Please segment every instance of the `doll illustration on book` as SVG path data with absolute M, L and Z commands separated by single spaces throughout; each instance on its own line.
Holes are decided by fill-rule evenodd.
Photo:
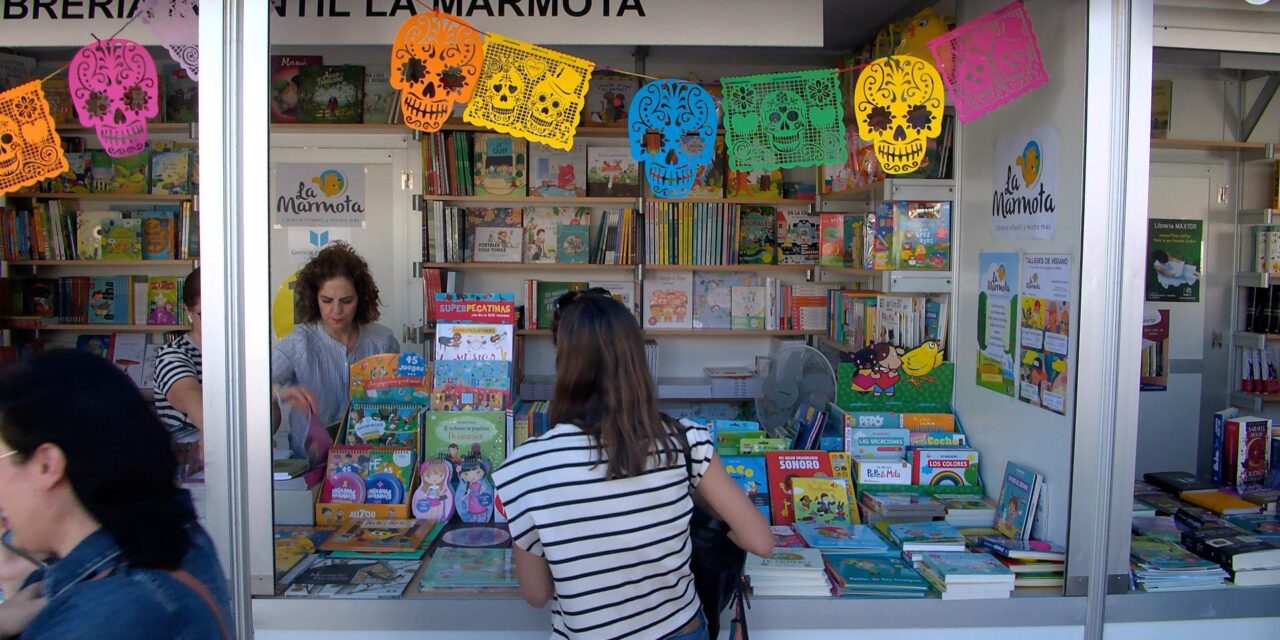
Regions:
M 454 492 L 452 487 L 453 466 L 450 461 L 440 458 L 436 458 L 423 463 L 421 467 L 421 483 L 413 498 L 413 511 L 416 518 L 433 520 L 437 522 L 447 522 L 452 515 L 454 506 Z
M 488 463 L 478 456 L 468 456 L 462 459 L 459 475 L 459 484 L 455 497 L 455 503 L 460 519 L 467 523 L 486 523 L 492 521 L 494 501 L 494 489 L 488 478 Z

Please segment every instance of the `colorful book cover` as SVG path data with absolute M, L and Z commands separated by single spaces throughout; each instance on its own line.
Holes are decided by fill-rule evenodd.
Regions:
M 881 591 L 899 597 L 905 592 L 926 592 L 930 586 L 913 568 L 911 563 L 900 558 L 888 558 L 868 557 L 860 554 L 838 553 L 825 553 L 823 557 L 831 574 L 839 587 L 843 590 L 858 589 L 870 591 Z
M 585 225 L 566 225 L 559 228 L 557 241 L 559 262 L 567 264 L 584 264 L 588 262 L 589 254 L 589 227 Z
M 113 158 L 111 160 L 113 168 L 112 173 L 111 185 L 107 190 L 113 193 L 132 194 L 144 194 L 148 192 L 149 157 L 146 151 L 132 156 Z
M 46 102 L 49 106 L 49 112 L 55 124 L 61 125 L 70 124 L 76 119 L 76 115 L 67 77 L 59 73 L 42 80 L 41 87 L 45 95 Z
M 842 219 L 843 228 L 842 235 L 843 266 L 860 269 L 864 268 L 866 247 L 865 234 L 867 214 L 843 214 Z
M 612 297 L 620 302 L 634 313 L 638 315 L 638 311 L 636 295 L 636 284 L 634 280 L 601 280 L 587 282 L 588 288 L 600 288 L 609 292 Z
M 1014 462 L 1008 462 L 1005 473 L 1000 495 L 997 501 L 996 528 L 1000 533 L 1013 540 L 1024 540 L 1029 538 L 1030 530 L 1042 479 L 1039 473 Z
M 945 271 L 950 269 L 951 241 L 950 237 L 951 217 L 951 202 L 900 202 L 895 210 L 894 226 L 895 254 L 897 258 L 897 268 L 904 270 L 930 270 Z
M 142 219 L 104 219 L 101 235 L 102 241 L 101 260 L 139 260 L 143 259 L 142 244 Z
M 364 67 L 357 65 L 309 65 L 302 68 L 299 75 L 299 121 L 306 123 L 357 124 L 362 122 L 364 106 Z
M 109 358 L 110 350 L 111 336 L 107 334 L 86 334 L 77 336 L 76 349 L 82 351 L 105 358 Z
M 394 560 L 351 558 L 320 558 L 297 575 L 282 595 L 289 597 L 399 598 L 403 593 L 422 563 L 417 560 Z
M 949 544 L 964 545 L 964 538 L 956 527 L 944 521 L 930 521 L 928 522 L 912 522 L 889 524 L 887 528 L 894 541 L 905 549 L 906 545 L 945 545 Z
M 320 544 L 331 536 L 334 531 L 332 527 L 317 527 L 293 525 L 278 525 L 273 528 L 274 560 L 274 579 L 277 583 L 294 567 L 301 561 L 318 550 Z
M 626 126 L 631 101 L 638 89 L 638 84 L 635 78 L 618 74 L 603 72 L 592 75 L 583 107 L 582 122 L 584 126 Z
M 706 165 L 699 165 L 695 179 L 691 187 L 688 197 L 695 198 L 725 198 L 725 180 L 727 159 L 724 140 L 722 136 L 718 136 L 712 162 Z
M 694 271 L 693 328 L 704 328 L 727 329 L 732 327 L 732 301 L 731 288 L 738 286 L 750 286 L 756 283 L 755 274 L 750 272 L 716 272 Z
M 776 233 L 780 264 L 817 264 L 819 248 L 819 217 L 805 209 L 778 209 L 776 213 Z
M 144 211 L 142 221 L 142 258 L 148 260 L 169 260 L 174 258 L 174 248 L 173 244 L 175 234 L 173 213 L 166 211 Z
M 523 211 L 519 208 L 499 207 L 495 208 L 479 207 L 470 207 L 465 211 L 465 228 L 463 237 L 467 254 L 467 260 L 473 262 L 520 262 L 523 253 L 522 238 Z
M 740 171 L 728 168 L 726 172 L 726 197 L 730 199 L 757 200 L 777 200 L 782 199 L 781 187 L 783 178 L 782 169 L 760 169 L 745 171 Z
M 825 524 L 850 524 L 850 505 L 848 501 L 848 490 L 847 481 L 842 478 L 793 478 L 791 482 L 792 486 L 792 504 L 794 511 L 796 524 L 808 523 Z
M 115 333 L 112 337 L 109 359 L 133 380 L 136 386 L 142 387 L 145 381 L 142 376 L 143 365 L 146 359 L 147 343 L 147 336 L 143 334 L 131 333 Z
M 730 290 L 731 308 L 730 306 L 731 328 L 736 329 L 763 330 L 765 326 L 766 287 L 757 286 L 732 286 Z
M 374 519 L 350 521 L 341 526 L 326 540 L 319 546 L 322 551 L 356 551 L 368 553 L 410 551 L 419 548 L 436 523 L 429 520 L 405 519 Z
M 794 529 L 792 525 L 771 525 L 771 532 L 774 538 L 774 545 L 775 549 L 806 548 L 807 546 L 804 540 Z
M 587 151 L 581 146 L 569 151 L 562 151 L 535 142 L 529 149 L 529 196 L 553 198 L 582 197 L 587 195 Z
M 426 421 L 424 459 L 445 458 L 460 467 L 464 458 L 478 455 L 490 464 L 489 472 L 500 465 L 506 459 L 506 413 L 502 411 L 474 412 L 431 411 L 425 414 Z
M 555 310 L 555 301 L 562 295 L 571 290 L 584 290 L 588 287 L 586 282 L 559 282 L 537 281 L 535 293 L 536 300 L 531 303 L 537 305 L 537 329 L 550 329 Z
M 368 476 L 366 480 L 365 504 L 406 504 L 412 483 L 416 458 L 416 448 L 398 447 L 374 447 L 370 453 Z
M 723 457 L 723 463 L 730 476 L 743 490 L 768 521 L 770 517 L 769 494 L 769 487 L 764 458 L 760 456 L 747 456 L 738 455 Z
M 767 451 L 783 451 L 790 448 L 790 444 L 787 438 L 773 438 L 755 437 L 753 438 L 744 438 L 739 441 L 739 446 L 741 455 L 754 456 L 758 456 Z
M 976 486 L 980 485 L 979 452 L 974 449 L 917 449 L 912 452 L 912 484 L 930 486 Z
M 639 164 L 631 157 L 629 149 L 621 147 L 594 147 L 587 148 L 587 191 L 589 196 L 598 197 L 632 197 L 641 195 Z
M 844 233 L 845 229 L 845 218 L 847 214 L 841 213 L 821 212 L 819 216 L 819 264 L 826 266 L 844 266 L 846 258 Z
M 864 236 L 867 246 L 863 253 L 864 257 L 863 268 L 881 270 L 893 269 L 895 264 L 893 253 L 894 243 L 895 202 L 879 202 L 874 213 L 868 213 L 865 219 Z
M 171 123 L 193 123 L 198 121 L 198 83 L 189 77 L 186 71 L 179 66 L 165 66 L 162 72 L 163 78 L 164 96 L 163 100 L 165 117 L 163 121 Z
M 90 192 L 112 192 L 115 167 L 113 158 L 104 151 L 93 151 L 90 169 Z
M 318 501 L 325 503 L 338 503 L 357 504 L 364 503 L 367 478 L 372 447 L 360 445 L 335 445 L 329 449 L 324 480 Z
M 420 579 L 419 588 L 423 590 L 438 589 L 514 588 L 518 586 L 514 571 L 512 552 L 509 548 L 502 549 L 451 547 L 441 547 L 434 552 Z
M 996 582 L 1012 586 L 1014 573 L 992 556 L 982 553 L 924 553 L 919 556 L 921 566 L 930 571 L 948 586 L 953 585 L 958 581 L 965 582 Z
M 147 307 L 148 311 L 147 320 L 147 325 L 177 325 L 178 291 L 178 285 L 180 278 L 173 276 L 148 276 L 147 281 Z
M 690 304 L 693 293 L 693 273 L 686 271 L 653 271 L 645 274 L 644 285 L 644 329 L 691 329 L 693 321 Z
M 366 124 L 388 124 L 391 110 L 398 97 L 397 92 L 390 84 L 390 71 L 388 65 L 365 65 L 362 122 Z
M 93 276 L 91 280 L 88 307 L 88 323 L 93 324 L 129 324 L 131 320 L 131 304 L 132 284 L 130 276 Z
M 186 195 L 191 193 L 191 154 L 185 150 L 177 150 L 162 152 L 153 152 L 151 159 L 151 171 L 150 194 Z
M 524 245 L 523 261 L 527 263 L 552 263 L 563 262 L 560 251 L 560 229 L 572 226 L 582 227 L 578 232 L 584 236 L 589 234 L 591 222 L 591 209 L 587 207 L 527 207 L 524 211 L 523 223 Z M 588 242 L 580 250 L 579 261 L 585 262 L 590 248 Z
M 58 191 L 69 193 L 87 193 L 92 191 L 92 182 L 93 152 L 66 152 L 68 169 L 57 178 L 58 184 Z
M 738 206 L 739 214 L 738 260 L 742 264 L 774 264 L 778 261 L 776 214 L 775 208 L 770 206 Z
M 822 554 L 818 549 L 800 548 L 775 549 L 769 558 L 763 558 L 754 554 L 747 554 L 744 571 L 748 576 L 766 574 L 774 575 L 785 574 L 793 575 L 797 572 L 814 571 L 822 571 L 825 566 L 822 559 Z
M 892 428 L 888 429 L 846 428 L 845 440 L 846 444 L 846 450 L 856 458 L 902 458 L 910 441 L 910 432 L 905 429 Z
M 526 169 L 528 143 L 522 139 L 503 134 L 491 133 L 479 133 L 474 136 L 474 158 L 475 166 L 473 174 L 474 191 L 476 196 L 521 197 L 526 196 L 528 183 Z
M 362 401 L 353 401 L 349 407 L 344 440 L 343 444 L 403 447 L 417 452 L 422 421 L 422 406 L 414 404 L 381 403 Z
M 272 71 L 271 78 L 271 122 L 298 122 L 299 116 L 300 75 L 302 67 L 311 66 L 323 65 L 323 57 L 316 55 L 299 56 L 293 55 L 272 55 L 271 60 Z
M 836 549 L 865 554 L 889 554 L 896 555 L 897 553 L 871 526 L 861 524 L 802 522 L 798 521 L 792 525 L 810 547 L 818 549 Z
M 1270 443 L 1271 421 L 1265 418 L 1249 417 L 1240 417 L 1232 421 L 1238 423 L 1235 481 L 1236 488 L 1242 492 L 1260 488 L 1265 484 L 1270 460 Z
M 1130 547 L 1130 554 L 1132 561 L 1141 568 L 1156 567 L 1168 571 L 1210 569 L 1217 567 L 1215 563 L 1194 554 L 1175 543 L 1157 538 L 1141 537 L 1131 538 Z
M 832 456 L 829 452 L 813 451 L 785 451 L 783 452 L 765 452 L 765 457 L 773 519 L 773 524 L 780 525 L 792 524 L 795 520 L 795 513 L 793 509 L 792 480 L 796 478 L 818 477 L 833 478 L 842 477 L 833 471 Z

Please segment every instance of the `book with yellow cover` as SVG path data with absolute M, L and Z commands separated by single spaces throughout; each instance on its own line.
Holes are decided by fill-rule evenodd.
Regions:
M 420 547 L 436 523 L 432 520 L 402 519 L 374 519 L 368 520 L 350 521 L 337 530 L 330 538 L 320 545 L 320 549 L 326 551 L 355 551 L 368 553 L 413 551 Z
M 1184 491 L 1179 496 L 1182 500 L 1224 515 L 1234 515 L 1261 512 L 1261 506 L 1224 492 L 1216 490 L 1200 490 L 1196 491 Z
M 797 522 L 810 522 L 822 524 L 849 524 L 851 520 L 850 513 L 856 507 L 850 502 L 846 479 L 841 478 L 796 477 L 792 479 L 792 499 Z

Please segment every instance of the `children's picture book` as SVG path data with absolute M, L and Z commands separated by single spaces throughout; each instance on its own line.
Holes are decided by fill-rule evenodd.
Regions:
M 864 260 L 863 268 L 868 269 L 884 270 L 893 269 L 895 264 L 893 251 L 894 245 L 895 202 L 879 202 L 874 213 L 866 214 L 864 228 L 864 239 L 866 246 L 863 252 Z
M 535 142 L 529 149 L 529 196 L 553 198 L 582 197 L 587 195 L 587 152 L 581 146 L 569 151 L 563 151 Z
M 792 479 L 813 477 L 834 478 L 847 477 L 835 472 L 833 464 L 833 454 L 825 451 L 783 451 L 764 453 L 769 484 L 769 491 L 773 524 L 778 525 L 792 524 L 795 520 L 795 512 L 793 508 L 792 487 Z
M 93 152 L 66 152 L 66 157 L 69 168 L 57 178 L 57 191 L 69 193 L 87 193 L 92 191 L 92 178 L 91 171 L 93 164 Z
M 319 546 L 322 551 L 354 551 L 367 553 L 412 551 L 420 547 L 436 523 L 429 520 L 405 519 L 373 519 L 369 520 L 353 520 L 341 526 Z
M 1036 472 L 1020 464 L 1011 461 L 1007 463 L 1000 495 L 997 501 L 996 530 L 1013 541 L 1029 540 L 1033 519 L 1043 482 L 1043 476 Z
M 965 539 L 954 526 L 944 521 L 924 521 L 887 524 L 887 529 L 891 538 L 903 551 L 924 550 L 951 551 L 965 551 Z
M 362 122 L 366 124 L 390 124 L 389 118 L 393 105 L 398 98 L 397 92 L 390 84 L 390 70 L 388 65 L 365 65 L 364 82 L 363 111 Z
M 950 449 L 916 449 L 911 452 L 912 468 L 912 484 L 931 486 L 976 486 L 980 485 L 979 453 L 976 449 L 960 448 Z
M 795 530 L 792 525 L 771 525 L 771 532 L 774 538 L 774 547 L 783 549 L 802 548 L 808 547 L 804 540 Z
M 114 178 L 115 166 L 113 158 L 104 151 L 93 151 L 90 169 L 90 192 L 111 192 L 114 187 Z
M 471 207 L 466 210 L 464 241 L 466 245 L 468 262 L 520 262 L 523 253 L 522 236 L 523 211 L 519 208 L 497 207 L 499 208 Z
M 717 137 L 713 159 L 711 163 L 698 166 L 696 175 L 688 196 L 692 198 L 725 198 L 725 183 L 727 156 L 723 137 Z
M 148 260 L 169 260 L 174 258 L 174 243 L 175 231 L 173 213 L 166 211 L 144 211 L 142 219 L 142 258 Z
M 85 334 L 77 336 L 76 349 L 82 351 L 104 358 L 108 358 L 110 354 L 111 344 L 111 335 L 107 334 Z
M 112 335 L 109 359 L 127 375 L 137 386 L 142 387 L 145 382 L 142 375 L 143 367 L 146 357 L 147 336 L 143 334 L 127 333 L 117 333 Z
M 424 459 L 445 459 L 454 464 L 454 475 L 456 479 L 465 457 L 481 456 L 490 466 L 489 472 L 506 460 L 506 413 L 502 411 L 432 411 L 424 414 L 426 423 L 425 430 Z
M 528 207 L 524 209 L 523 231 L 524 237 L 524 263 L 549 263 L 566 262 L 560 251 L 560 230 L 572 226 L 581 227 L 568 233 L 584 241 L 591 227 L 591 209 L 587 207 L 557 207 Z M 578 249 L 572 261 L 585 262 L 590 248 L 588 243 L 580 242 L 574 248 Z
M 143 260 L 142 243 L 142 219 L 131 219 L 111 218 L 103 220 L 101 233 L 102 241 L 101 260 Z
M 847 482 L 842 478 L 792 478 L 792 501 L 796 523 L 839 524 L 846 524 L 850 523 Z
M 819 216 L 819 264 L 826 266 L 844 266 L 846 258 L 845 237 L 845 216 L 850 214 L 830 212 L 821 212 Z
M 308 66 L 318 66 L 323 64 L 323 57 L 316 55 L 272 55 L 271 60 L 272 73 L 271 78 L 271 122 L 296 122 L 299 118 L 300 77 L 301 69 Z
M 766 300 L 766 287 L 758 286 L 734 286 L 730 288 L 731 308 L 731 328 L 736 329 L 761 330 L 765 329 Z
M 770 206 L 744 205 L 739 208 L 738 262 L 745 264 L 775 264 L 777 260 L 777 230 L 775 208 Z
M 151 172 L 150 193 L 155 194 L 178 195 L 186 195 L 191 193 L 191 155 L 187 150 L 162 151 L 153 152 L 151 158 Z
M 321 558 L 314 555 L 315 561 L 297 574 L 282 594 L 287 597 L 396 598 L 400 597 L 421 565 L 421 560 L 387 560 L 356 558 Z
M 587 148 L 587 191 L 589 196 L 598 197 L 632 197 L 641 195 L 639 164 L 631 157 L 629 149 L 621 147 L 605 147 L 593 146 Z
M 798 522 L 792 525 L 810 547 L 818 549 L 842 550 L 857 553 L 861 555 L 876 554 L 897 555 L 897 551 L 870 526 L 845 522 L 837 523 Z
M 843 228 L 841 236 L 843 256 L 843 266 L 862 269 L 865 261 L 866 242 L 865 238 L 866 222 L 867 214 L 843 214 L 842 218 Z
M 769 494 L 769 485 L 763 456 L 754 456 L 736 455 L 723 457 L 723 463 L 730 476 L 743 490 L 768 521 L 770 517 Z
M 562 295 L 571 290 L 585 290 L 589 285 L 585 282 L 555 282 L 538 280 L 534 293 L 535 299 L 529 303 L 537 307 L 537 329 L 550 329 L 555 309 L 555 301 Z
M 590 245 L 588 225 L 566 225 L 560 227 L 557 240 L 558 248 L 558 258 L 560 263 L 571 264 L 584 264 L 588 262 Z
M 840 553 L 823 554 L 829 571 L 843 595 L 899 597 L 923 596 L 929 589 L 929 583 L 914 570 L 911 563 L 900 558 L 867 557 L 861 554 Z
M 693 273 L 686 271 L 654 271 L 645 274 L 644 285 L 644 329 L 691 329 L 693 325 L 691 302 L 693 294 Z
M 782 193 L 781 189 L 783 176 L 781 169 L 758 169 L 746 171 L 740 171 L 729 168 L 726 173 L 726 185 L 725 189 L 726 197 L 730 199 L 755 200 L 775 200 L 782 199 Z
M 518 584 L 514 572 L 512 552 L 509 548 L 501 549 L 442 547 L 435 551 L 423 571 L 419 584 L 420 590 L 449 589 L 505 588 L 516 588 Z
M 950 269 L 950 250 L 951 202 L 939 202 L 909 201 L 897 203 L 895 208 L 894 229 L 896 268 L 904 270 L 930 270 L 945 271 Z
M 776 232 L 779 260 L 780 264 L 814 264 L 818 262 L 819 234 L 819 216 L 806 209 L 787 209 L 779 208 L 776 213 Z
M 727 329 L 732 327 L 732 291 L 733 287 L 750 286 L 756 283 L 755 274 L 749 271 L 739 272 L 722 272 L 694 271 L 693 328 Z
M 342 444 L 400 447 L 405 447 L 413 451 L 418 451 L 419 438 L 422 422 L 423 407 L 417 404 L 401 403 L 382 403 L 366 401 L 353 401 L 350 405 Z
M 522 197 L 527 195 L 527 170 L 528 144 L 525 140 L 508 135 L 493 133 L 477 133 L 474 138 L 474 161 L 473 182 L 475 195 L 480 196 L 513 197 Z
M 277 584 L 292 569 L 309 556 L 315 554 L 322 542 L 330 537 L 334 530 L 330 527 L 317 527 L 294 525 L 278 525 L 273 528 L 274 556 L 274 579 Z
M 365 70 L 361 65 L 309 65 L 302 68 L 299 75 L 299 121 L 304 123 L 359 124 L 363 119 Z
M 177 325 L 178 293 L 178 285 L 180 278 L 173 276 L 148 276 L 147 281 L 147 325 Z
M 491 360 L 437 360 L 434 364 L 434 383 L 431 396 L 431 403 L 433 411 L 492 411 L 506 409 L 511 397 L 511 361 Z
M 68 77 L 61 74 L 56 74 L 51 77 L 46 77 L 42 80 L 41 87 L 45 95 L 46 102 L 49 106 L 49 112 L 55 124 L 63 125 L 71 123 L 76 117 L 74 106 L 70 93 Z M 47 74 L 41 73 L 42 77 Z
M 162 72 L 164 92 L 164 121 L 171 123 L 193 123 L 198 121 L 198 83 L 189 76 L 179 65 L 165 66 Z
M 131 324 L 131 305 L 132 285 L 130 276 L 93 276 L 91 279 L 88 306 L 88 323 L 93 324 Z
M 107 190 L 113 193 L 134 194 L 144 194 L 148 192 L 149 156 L 145 151 L 131 156 L 121 157 L 112 157 L 111 162 L 113 167 L 111 185 Z
M 822 571 L 824 567 L 821 550 L 809 548 L 787 548 L 775 550 L 769 558 L 764 558 L 748 552 L 743 570 L 748 576 L 765 575 L 783 576 L 790 575 L 796 575 L 796 571 Z
M 584 126 L 626 126 L 631 101 L 638 89 L 638 84 L 635 78 L 616 73 L 600 72 L 592 75 L 591 80 L 583 107 L 582 122 Z

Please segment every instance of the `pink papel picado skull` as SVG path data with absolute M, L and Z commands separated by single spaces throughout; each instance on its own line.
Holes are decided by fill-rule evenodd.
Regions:
M 93 127 L 106 152 L 114 158 L 134 155 L 144 150 L 148 134 L 147 120 L 158 115 L 158 82 L 155 64 L 149 52 L 136 42 L 122 39 L 110 39 L 89 44 L 79 50 L 69 65 L 69 85 L 71 96 L 82 126 Z
M 143 22 L 148 24 L 157 41 L 165 45 L 174 61 L 179 63 L 191 79 L 198 81 L 198 0 L 143 0 L 138 10 Z
M 473 94 L 483 56 L 484 39 L 480 33 L 460 19 L 438 12 L 429 12 L 411 17 L 402 25 L 393 43 L 391 59 L 391 85 L 400 92 L 400 102 L 405 125 L 426 132 L 437 132 L 451 115 L 454 104 L 468 102 Z

